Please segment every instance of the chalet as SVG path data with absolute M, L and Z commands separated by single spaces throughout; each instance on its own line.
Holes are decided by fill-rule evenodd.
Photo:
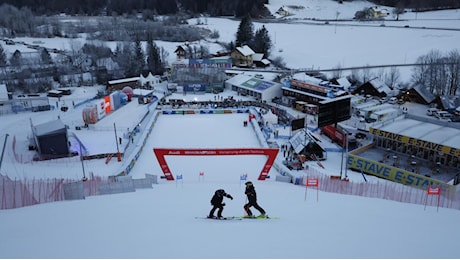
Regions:
M 262 53 L 255 53 L 253 56 L 253 62 L 256 67 L 266 67 L 270 65 L 270 61 L 269 60 L 264 58 L 264 54 Z
M 340 77 L 342 78 L 335 78 L 330 80 L 330 83 L 334 85 L 339 86 L 345 90 L 347 91 L 351 91 L 352 89 L 352 85 L 349 80 L 345 77 Z
M 377 97 L 382 97 L 393 96 L 393 92 L 391 88 L 377 78 L 375 78 L 363 84 L 353 91 L 353 94 L 368 95 L 374 96 Z
M 193 45 L 186 42 L 187 43 L 178 46 L 174 52 L 175 53 L 177 58 L 180 59 L 200 58 L 203 58 L 203 54 L 204 55 L 202 46 L 198 45 Z
M 289 15 L 289 11 L 283 6 L 279 8 L 276 12 L 276 14 L 280 15 L 281 16 L 287 16 Z
M 438 106 L 437 107 L 443 110 L 447 111 L 453 114 L 460 105 L 460 96 L 450 95 L 449 96 L 445 95 L 446 96 L 440 96 L 434 99 L 432 103 L 434 103 Z
M 233 65 L 240 67 L 252 67 L 254 63 L 253 62 L 253 56 L 255 53 L 249 46 L 245 45 L 241 47 L 237 47 L 231 54 Z
M 416 85 L 405 92 L 402 96 L 403 99 L 406 100 L 413 102 L 427 105 L 432 103 L 435 99 L 436 97 L 431 93 L 430 93 L 428 89 L 419 85 Z
M 390 12 L 386 9 L 381 9 L 377 6 L 373 6 L 375 7 L 370 7 L 368 10 L 369 15 L 371 19 L 378 19 L 386 17 L 390 15 Z

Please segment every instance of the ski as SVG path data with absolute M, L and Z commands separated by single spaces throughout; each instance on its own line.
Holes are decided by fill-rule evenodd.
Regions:
M 240 217 L 236 217 L 234 218 L 246 219 L 250 219 L 267 220 L 275 220 L 280 219 L 279 217 L 275 217 L 263 216 L 238 216 Z
M 216 218 L 200 217 L 195 217 L 195 219 L 202 219 L 215 220 L 219 221 L 220 220 L 242 220 L 242 218 L 236 217 L 232 217 Z

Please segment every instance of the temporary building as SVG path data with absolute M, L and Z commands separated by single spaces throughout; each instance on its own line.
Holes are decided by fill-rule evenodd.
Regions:
M 269 124 L 273 124 L 273 125 L 278 123 L 278 116 L 276 115 L 269 109 L 265 114 L 262 114 L 263 122 L 265 125 Z
M 63 157 L 69 155 L 69 142 L 67 134 L 67 129 L 60 119 L 48 122 L 34 126 L 32 124 L 32 130 L 37 150 L 39 154 L 40 159 L 47 159 Z

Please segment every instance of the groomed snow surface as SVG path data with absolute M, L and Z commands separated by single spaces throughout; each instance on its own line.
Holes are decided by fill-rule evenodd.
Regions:
M 140 189 L 133 193 L 88 197 L 84 200 L 50 203 L 17 209 L 0 211 L 0 250 L 2 258 L 454 258 L 458 256 L 457 249 L 460 211 L 448 209 L 407 204 L 390 201 L 318 192 L 314 189 L 275 181 L 276 172 L 272 169 L 270 180 L 256 181 L 265 159 L 259 156 L 187 157 L 168 156 L 167 161 L 174 175 L 183 174 L 183 181 L 169 182 L 162 179 L 151 189 Z M 226 146 L 231 143 L 258 147 L 253 129 L 242 124 L 247 115 L 165 115 L 160 117 L 146 144 L 146 148 L 131 173 L 134 178 L 141 178 L 146 173 L 161 174 L 156 168 L 158 164 L 152 152 L 152 147 L 191 147 L 200 145 L 205 148 Z M 281 219 L 227 221 L 200 219 L 194 217 L 205 217 L 211 208 L 210 199 L 216 189 L 223 188 L 233 196 L 234 200 L 225 199 L 224 216 L 242 216 L 245 202 L 244 187 L 239 176 L 246 173 L 255 186 L 259 203 L 270 215 Z M 204 177 L 199 178 L 199 172 L 204 172 Z
M 256 181 L 264 159 L 256 156 L 235 156 L 231 157 L 166 158 L 173 173 L 184 175 L 183 181 L 169 182 L 162 179 L 151 189 L 142 189 L 132 193 L 88 197 L 84 200 L 58 202 L 0 211 L 0 258 L 459 258 L 458 247 L 460 211 L 456 210 L 401 203 L 390 201 L 320 192 L 300 186 L 275 181 L 276 172 L 272 169 L 270 180 Z M 275 47 L 271 58 L 281 56 L 290 68 L 324 68 L 403 63 L 414 63 L 419 56 L 427 54 L 432 49 L 439 50 L 444 54 L 458 47 L 460 32 L 453 30 L 437 30 L 428 28 L 460 28 L 458 10 L 404 14 L 398 22 L 389 20 L 366 23 L 351 23 L 308 24 L 302 19 L 347 19 L 370 3 L 365 1 L 344 2 L 341 6 L 336 1 L 310 0 L 301 3 L 305 8 L 291 18 L 300 18 L 288 24 L 278 23 L 265 23 Z M 162 116 L 154 129 L 138 162 L 131 172 L 132 178 L 143 178 L 145 173 L 162 175 L 152 151 L 153 147 L 227 146 L 231 144 L 255 144 L 255 136 L 250 127 L 242 128 L 242 118 L 232 121 L 233 116 L 207 115 L 197 125 L 196 118 L 185 116 L 180 120 L 171 116 Z M 211 208 L 210 199 L 216 189 L 224 188 L 235 200 L 226 200 L 224 216 L 242 216 L 245 202 L 244 186 L 238 177 L 246 172 L 255 185 L 260 204 L 269 215 L 281 218 L 276 220 L 220 221 L 194 218 L 206 216 Z M 7 165 L 7 156 L 0 172 L 22 177 L 45 176 L 62 177 L 71 172 L 70 178 L 81 177 L 79 161 L 60 164 Z M 29 135 L 29 116 L 36 122 L 45 122 L 56 118 L 60 110 L 19 116 L 3 115 L 0 121 L 0 136 L 3 143 L 4 134 Z M 208 18 L 204 27 L 219 30 L 219 41 L 228 42 L 234 39 L 239 22 L 223 18 Z M 107 165 L 102 160 L 84 163 L 87 170 L 107 175 L 120 170 L 115 159 Z M 43 39 L 45 47 L 65 49 L 69 39 Z M 340 169 L 340 155 L 329 152 L 326 169 Z M 300 5 L 298 0 L 272 0 L 269 9 L 274 11 L 283 5 Z M 176 58 L 172 54 L 179 43 L 157 42 L 168 51 L 172 62 Z M 411 72 L 409 68 L 400 68 L 402 81 L 409 82 Z M 4 49 L 11 54 L 21 45 L 7 46 L 2 42 Z M 216 51 L 220 46 L 209 43 L 210 52 Z M 27 43 L 37 40 L 32 38 L 16 38 Z M 350 178 L 353 182 L 357 177 L 350 172 Z M 199 172 L 204 172 L 204 178 L 199 179 Z M 255 28 L 260 28 L 262 24 L 255 22 Z

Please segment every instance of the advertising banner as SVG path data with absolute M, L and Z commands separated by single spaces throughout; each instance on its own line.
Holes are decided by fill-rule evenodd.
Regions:
M 155 155 L 162 170 L 166 179 L 171 181 L 175 179 L 165 159 L 165 156 L 217 156 L 240 155 L 267 155 L 268 157 L 262 170 L 257 180 L 264 180 L 266 179 L 278 153 L 278 149 L 272 148 L 239 148 L 217 149 L 196 149 L 154 148 L 153 150 Z
M 449 189 L 454 186 L 452 186 L 443 182 L 435 180 L 431 178 L 415 173 L 407 171 L 381 163 L 351 154 L 348 154 L 348 158 L 346 164 L 348 168 L 363 172 L 364 173 L 369 174 L 399 183 L 410 186 L 426 190 L 430 186 L 439 186 L 443 189 Z
M 369 133 L 374 135 L 378 137 L 382 137 L 391 140 L 418 147 L 443 153 L 444 155 L 460 156 L 460 149 L 458 149 L 451 147 L 431 142 L 394 133 L 389 132 L 373 128 L 370 128 Z

